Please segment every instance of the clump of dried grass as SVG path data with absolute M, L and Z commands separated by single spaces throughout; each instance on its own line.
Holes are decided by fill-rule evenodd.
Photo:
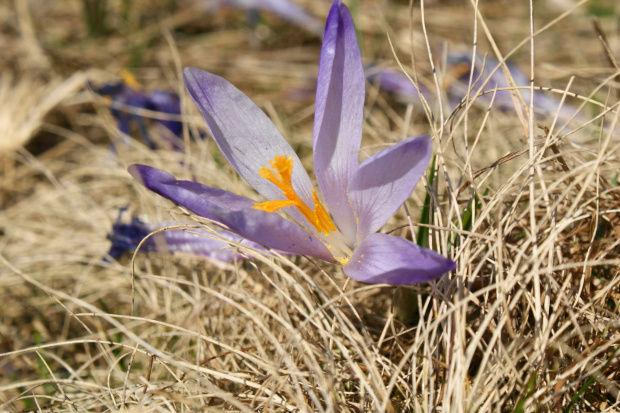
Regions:
M 83 87 L 86 77 L 84 73 L 78 72 L 63 81 L 57 78 L 47 82 L 34 78 L 25 78 L 17 79 L 11 72 L 3 72 L 0 76 L 0 104 L 3 109 L 0 113 L 0 129 L 4 132 L 0 138 L 0 150 L 5 156 L 17 151 L 28 143 L 31 138 L 38 132 L 45 116 L 52 110 L 61 104 L 61 102 Z
M 346 280 L 339 268 L 303 258 L 260 256 L 252 261 L 218 264 L 182 257 L 150 255 L 110 262 L 101 260 L 108 246 L 104 236 L 123 205 L 154 220 L 165 218 L 195 224 L 196 218 L 134 185 L 123 168 L 133 162 L 147 163 L 185 177 L 247 195 L 252 193 L 219 158 L 211 141 L 193 142 L 186 153 L 148 151 L 137 141 L 111 155 L 107 146 L 90 143 L 104 125 L 113 138 L 115 129 L 101 112 L 73 114 L 72 131 L 43 123 L 43 128 L 66 139 L 38 157 L 21 158 L 13 178 L 0 181 L 3 194 L 20 192 L 0 213 L 1 309 L 0 338 L 0 410 L 32 409 L 170 411 L 175 410 L 254 411 L 416 411 L 560 411 L 564 409 L 615 411 L 618 407 L 618 341 L 620 197 L 614 178 L 619 160 L 618 107 L 610 101 L 604 118 L 580 130 L 581 122 L 562 129 L 551 119 L 540 119 L 541 128 L 522 122 L 528 119 L 466 104 L 450 121 L 433 106 L 435 117 L 424 124 L 422 111 L 403 110 L 380 93 L 367 107 L 364 155 L 379 145 L 432 128 L 437 143 L 437 179 L 417 191 L 407 206 L 412 213 L 400 214 L 387 227 L 407 236 L 424 228 L 416 224 L 426 189 L 432 193 L 431 247 L 458 260 L 458 271 L 435 282 L 403 289 L 358 284 Z M 276 89 L 260 102 L 292 139 L 305 163 L 310 160 L 311 107 L 306 102 L 280 104 L 284 89 Z M 267 64 L 246 69 L 263 58 L 284 59 L 277 51 L 254 51 L 228 68 L 231 75 L 273 86 Z M 312 74 L 318 44 L 300 51 L 298 63 L 287 80 L 293 85 Z M 408 308 L 408 324 L 395 320 L 392 299 Z M 191 63 L 194 45 L 181 45 L 178 52 L 185 63 Z M 189 127 L 202 127 L 202 121 L 188 108 Z M 431 9 L 427 18 L 441 24 L 442 15 Z M 157 70 L 142 72 L 142 79 L 156 78 Z M 213 57 L 215 68 L 224 60 L 225 53 Z M 239 37 L 231 36 L 232 48 L 240 47 Z M 601 86 L 615 91 L 610 80 Z M 249 253 L 242 244 L 230 246 Z M 403 39 L 395 47 L 404 51 Z

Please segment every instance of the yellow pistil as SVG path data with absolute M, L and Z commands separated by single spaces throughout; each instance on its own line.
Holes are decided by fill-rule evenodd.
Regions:
M 139 91 L 141 90 L 141 86 L 140 84 L 129 70 L 125 69 L 122 69 L 121 74 L 122 77 L 125 84 L 129 86 L 135 90 Z
M 314 204 L 314 209 L 312 209 L 298 196 L 292 186 L 292 173 L 294 162 L 292 157 L 282 156 L 275 156 L 274 160 L 269 162 L 273 169 L 263 166 L 259 171 L 259 175 L 277 186 L 282 192 L 286 198 L 285 200 L 268 201 L 260 203 L 256 203 L 252 208 L 272 213 L 282 208 L 295 206 L 303 215 L 316 229 L 318 233 L 323 233 L 327 236 L 336 229 L 325 209 L 318 198 L 314 189 L 312 193 Z

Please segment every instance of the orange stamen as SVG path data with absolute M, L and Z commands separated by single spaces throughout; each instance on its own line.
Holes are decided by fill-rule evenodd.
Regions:
M 135 90 L 139 91 L 141 90 L 141 86 L 140 84 L 129 70 L 125 69 L 122 69 L 121 74 L 122 77 L 125 84 L 126 84 Z
M 295 192 L 292 186 L 292 172 L 294 163 L 293 157 L 281 156 L 275 156 L 274 160 L 269 162 L 273 170 L 263 166 L 259 171 L 259 175 L 272 183 L 281 190 L 286 199 L 256 203 L 252 208 L 272 213 L 282 208 L 293 206 L 297 208 L 312 225 L 316 228 L 317 232 L 322 232 L 327 236 L 336 229 L 327 212 L 319 200 L 315 190 L 312 192 L 314 204 L 314 210 L 309 207 Z

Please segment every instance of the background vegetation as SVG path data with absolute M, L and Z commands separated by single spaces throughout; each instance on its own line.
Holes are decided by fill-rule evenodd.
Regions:
M 222 263 L 189 256 L 153 253 L 123 256 L 117 260 L 105 256 L 111 244 L 106 238 L 123 207 L 122 223 L 133 214 L 148 222 L 167 221 L 197 225 L 194 218 L 135 184 L 125 169 L 130 163 L 146 163 L 183 177 L 249 196 L 255 195 L 223 159 L 210 139 L 199 139 L 205 125 L 185 93 L 179 75 L 183 66 L 196 66 L 227 78 L 259 104 L 281 129 L 310 170 L 314 84 L 321 41 L 320 36 L 270 12 L 253 13 L 233 7 L 214 8 L 211 1 L 14 0 L 0 3 L 0 411 L 313 411 L 338 412 L 619 411 L 620 200 L 619 186 L 620 9 L 616 1 L 535 0 L 532 11 L 527 1 L 393 1 L 350 1 L 365 62 L 402 69 L 439 95 L 424 106 L 368 85 L 362 157 L 408 136 L 431 132 L 436 153 L 434 166 L 403 209 L 384 229 L 425 243 L 457 261 L 459 270 L 432 283 L 402 288 L 358 284 L 347 279 L 338 267 L 300 257 L 259 257 L 249 261 Z M 532 66 L 536 86 L 556 88 L 546 93 L 577 112 L 572 120 L 549 114 L 530 121 L 528 99 L 507 111 L 472 94 L 457 111 L 447 92 L 456 75 L 445 62 L 449 50 L 494 57 L 509 56 L 528 77 Z M 92 89 L 119 79 L 124 69 L 132 72 L 142 91 L 169 90 L 180 93 L 185 125 L 183 151 L 170 148 L 155 121 L 147 121 L 151 145 L 134 126 L 130 138 L 122 137 L 108 108 L 110 100 Z M 311 15 L 324 22 L 331 3 L 327 0 L 297 0 Z M 137 110 L 148 119 L 163 115 Z

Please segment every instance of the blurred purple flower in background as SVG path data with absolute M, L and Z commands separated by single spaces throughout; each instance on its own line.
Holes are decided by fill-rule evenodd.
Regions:
M 359 163 L 365 89 L 365 77 L 353 22 L 347 8 L 339 0 L 335 0 L 328 16 L 320 59 L 317 87 L 313 146 L 315 171 L 324 206 L 296 154 L 265 114 L 246 96 L 224 79 L 196 68 L 185 68 L 184 73 L 185 83 L 190 95 L 202 113 L 216 143 L 233 168 L 268 201 L 260 202 L 191 181 L 176 180 L 171 174 L 143 165 L 129 166 L 130 173 L 147 188 L 199 215 L 222 224 L 232 232 L 265 247 L 342 264 L 345 274 L 356 280 L 369 283 L 407 284 L 432 280 L 456 268 L 456 263 L 435 252 L 420 247 L 405 239 L 377 232 L 409 197 L 428 165 L 432 149 L 431 138 L 426 135 L 407 139 L 377 153 Z M 273 213 L 281 209 L 299 225 Z
M 214 239 L 212 234 L 204 230 L 191 228 L 186 230 L 174 228 L 157 233 L 146 239 L 140 248 L 140 252 L 151 252 L 175 254 L 181 253 L 226 262 L 234 261 L 236 259 L 247 259 L 246 255 L 240 254 L 226 242 Z M 179 225 L 171 222 L 146 223 L 137 218 L 133 217 L 130 223 L 125 224 L 118 222 L 113 225 L 112 231 L 107 237 L 112 243 L 108 255 L 116 260 L 126 253 L 135 251 L 142 240 L 154 231 L 170 226 Z M 227 231 L 217 231 L 222 238 L 248 246 L 266 252 L 264 248 Z
M 493 106 L 503 111 L 514 111 L 514 103 L 510 90 L 494 90 L 498 88 L 508 88 L 509 84 L 501 67 L 491 74 L 494 69 L 499 66 L 499 60 L 491 57 L 476 56 L 472 89 L 468 94 L 468 85 L 472 61 L 472 53 L 448 51 L 447 56 L 447 68 L 448 80 L 445 85 L 446 92 L 452 107 L 455 108 L 468 97 L 477 94 L 476 101 L 488 106 L 493 100 Z M 383 68 L 373 65 L 368 65 L 365 70 L 368 81 L 383 90 L 393 93 L 401 103 L 420 103 L 420 95 L 410 80 L 401 70 L 390 68 Z M 560 120 L 568 120 L 578 111 L 565 102 L 560 106 L 561 101 L 541 91 L 534 91 L 534 113 L 551 118 L 557 114 Z M 512 61 L 507 61 L 506 65 L 517 87 L 529 87 L 529 79 Z M 420 91 L 427 101 L 433 102 L 435 94 L 420 84 Z M 529 104 L 530 94 L 530 89 L 518 89 L 526 104 Z
M 420 92 L 428 101 L 434 95 L 429 90 L 422 85 L 419 85 L 420 94 L 411 81 L 401 70 L 392 68 L 384 68 L 374 65 L 370 65 L 365 68 L 366 77 L 369 82 L 379 88 L 388 92 L 392 93 L 396 96 L 397 100 L 403 103 L 421 103 Z
M 251 13 L 249 18 L 251 25 L 255 25 L 258 18 L 258 12 L 265 11 L 275 14 L 286 20 L 299 26 L 303 27 L 309 31 L 318 35 L 322 35 L 324 26 L 320 21 L 297 4 L 291 0 L 218 0 L 208 8 L 211 11 L 225 5 L 248 10 Z
M 151 149 L 155 149 L 157 146 L 149 132 L 147 121 L 148 117 L 139 113 L 141 109 L 179 117 L 181 112 L 179 95 L 173 92 L 158 90 L 148 93 L 142 92 L 138 82 L 127 72 L 124 72 L 122 81 L 108 83 L 98 88 L 92 88 L 96 93 L 109 99 L 109 105 L 111 113 L 116 120 L 118 129 L 125 135 L 131 136 L 133 126 L 137 127 L 143 140 Z M 181 138 L 183 131 L 182 123 L 178 120 L 166 119 L 164 115 L 161 119 L 151 119 L 152 123 L 165 127 L 159 129 L 159 133 L 170 149 L 179 149 L 182 144 Z
M 452 52 L 447 53 L 447 72 L 456 79 L 451 81 L 447 89 L 448 94 L 451 98 L 453 105 L 456 106 L 468 96 L 480 93 L 489 92 L 475 98 L 487 106 L 493 99 L 493 105 L 501 110 L 508 111 L 515 111 L 514 102 L 511 96 L 511 90 L 503 90 L 493 91 L 497 88 L 508 88 L 509 84 L 497 58 L 493 57 L 477 55 L 475 59 L 472 90 L 468 94 L 468 86 L 472 61 L 472 52 Z M 566 103 L 560 105 L 560 100 L 552 97 L 541 91 L 534 90 L 534 112 L 543 116 L 553 117 L 557 114 L 559 119 L 567 121 L 578 111 Z M 506 66 L 512 77 L 517 87 L 530 86 L 530 79 L 512 61 L 506 61 Z M 530 89 L 519 89 L 513 91 L 520 93 L 526 105 L 530 103 Z M 491 73 L 497 67 L 496 71 Z

